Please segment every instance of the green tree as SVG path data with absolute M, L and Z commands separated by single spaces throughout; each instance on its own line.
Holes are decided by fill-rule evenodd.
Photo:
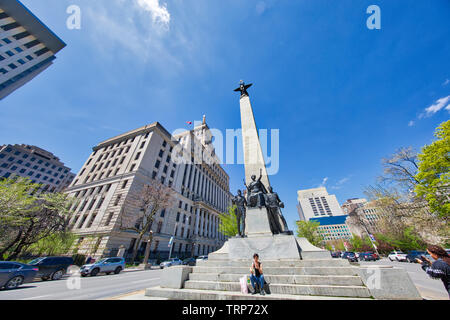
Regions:
M 219 215 L 220 222 L 219 223 L 220 232 L 225 236 L 232 237 L 236 236 L 238 233 L 237 222 L 237 218 L 235 212 L 236 208 L 237 209 L 236 205 L 235 205 L 228 207 L 228 212 L 223 213 Z
M 29 179 L 17 178 L 5 179 L 0 181 L 0 259 L 5 259 L 5 256 L 9 260 L 16 258 L 28 247 L 46 237 L 52 234 L 66 231 L 69 218 L 69 208 L 72 202 L 67 195 L 59 193 L 40 193 L 34 192 L 41 187 L 41 185 L 32 183 Z
M 77 236 L 70 232 L 62 232 L 53 234 L 41 239 L 37 242 L 29 246 L 25 251 L 39 256 L 46 255 L 50 256 L 67 254 L 70 250 L 74 242 L 77 238 Z
M 297 236 L 306 238 L 310 243 L 316 246 L 322 245 L 321 244 L 323 240 L 319 233 L 318 228 L 321 224 L 319 222 L 311 221 L 296 221 L 297 227 Z
M 444 218 L 448 219 L 450 215 L 450 200 L 449 196 L 450 186 L 450 120 L 444 122 L 436 129 L 435 136 L 437 139 L 433 143 L 422 148 L 422 152 L 418 156 L 419 161 L 418 172 L 415 177 L 419 181 L 415 188 L 417 195 L 425 198 L 431 210 Z
M 357 235 L 353 234 L 352 238 L 349 241 L 353 251 L 363 252 L 365 251 L 369 251 L 373 250 L 373 248 L 369 239 L 366 235 L 366 237 L 361 237 Z

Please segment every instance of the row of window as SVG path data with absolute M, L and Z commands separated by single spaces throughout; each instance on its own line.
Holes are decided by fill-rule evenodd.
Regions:
M 56 169 L 57 167 L 57 166 L 48 162 L 43 163 L 45 162 L 44 161 L 33 156 L 28 160 L 35 163 L 36 159 L 38 164 L 42 164 L 47 167 L 51 166 L 51 169 Z M 28 159 L 30 157 L 27 153 L 23 153 L 23 154 L 19 151 L 16 151 L 12 154 L 15 156 L 19 156 L 22 154 L 22 158 L 24 159 Z M 14 150 L 8 146 L 4 151 L 10 153 Z M 62 173 L 63 167 L 58 167 L 57 172 L 58 171 Z M 0 154 L 0 159 L 4 158 L 7 156 L 4 154 Z M 14 161 L 15 159 L 14 157 L 10 157 L 7 161 Z M 66 175 L 69 171 L 69 169 L 65 169 L 64 172 Z M 22 160 L 18 160 L 17 162 L 21 164 L 22 164 Z

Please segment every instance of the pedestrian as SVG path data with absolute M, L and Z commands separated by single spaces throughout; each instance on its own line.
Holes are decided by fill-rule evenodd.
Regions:
M 448 293 L 450 299 L 450 257 L 446 250 L 441 247 L 437 245 L 431 245 L 427 247 L 427 251 L 430 255 L 436 261 L 432 262 L 427 258 L 423 256 L 421 258 L 423 259 L 415 259 L 422 264 L 422 268 L 431 278 L 435 279 L 439 279 L 443 282 L 444 286 Z
M 87 259 L 85 264 L 90 264 L 92 262 L 92 258 L 90 255 Z
M 261 295 L 265 295 L 264 288 L 264 284 L 265 282 L 263 272 L 262 264 L 259 260 L 259 256 L 256 252 L 253 256 L 253 260 L 251 268 L 250 267 L 251 274 L 250 278 L 252 286 L 253 286 L 253 290 L 252 294 L 256 294 L 257 290 L 257 286 L 259 286 Z

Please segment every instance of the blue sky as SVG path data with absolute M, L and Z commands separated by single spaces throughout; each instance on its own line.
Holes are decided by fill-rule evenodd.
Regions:
M 421 1 L 339 0 L 229 0 L 225 1 L 211 0 L 22 0 L 25 5 L 67 43 L 53 66 L 0 103 L 0 143 L 22 143 L 38 145 L 54 153 L 77 173 L 97 143 L 110 137 L 158 120 L 170 131 L 186 126 L 185 122 L 199 120 L 206 113 L 208 126 L 222 130 L 240 128 L 239 97 L 233 90 L 241 78 L 255 85 L 249 90 L 258 128 L 280 129 L 280 170 L 270 181 L 286 205 L 284 212 L 291 227 L 298 218 L 296 207 L 296 190 L 324 185 L 342 202 L 351 197 L 362 197 L 364 187 L 375 182 L 381 171 L 381 159 L 403 146 L 420 147 L 432 141 L 435 127 L 450 117 L 450 2 L 446 0 Z M 67 6 L 77 4 L 82 12 L 81 31 L 66 28 Z M 368 30 L 366 8 L 373 3 L 381 7 L 381 30 Z M 244 172 L 242 165 L 226 165 L 232 192 L 241 187 Z

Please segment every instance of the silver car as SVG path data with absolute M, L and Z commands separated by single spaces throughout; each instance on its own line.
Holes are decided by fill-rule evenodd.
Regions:
M 89 275 L 91 276 L 95 276 L 99 273 L 106 273 L 107 275 L 113 273 L 118 274 L 125 269 L 125 262 L 124 258 L 104 258 L 92 264 L 83 265 L 80 269 L 81 276 L 85 277 L 85 276 Z
M 164 269 L 163 268 L 172 266 L 177 265 L 182 265 L 183 263 L 183 261 L 178 258 L 172 258 L 168 260 L 161 263 L 160 264 L 160 269 Z

